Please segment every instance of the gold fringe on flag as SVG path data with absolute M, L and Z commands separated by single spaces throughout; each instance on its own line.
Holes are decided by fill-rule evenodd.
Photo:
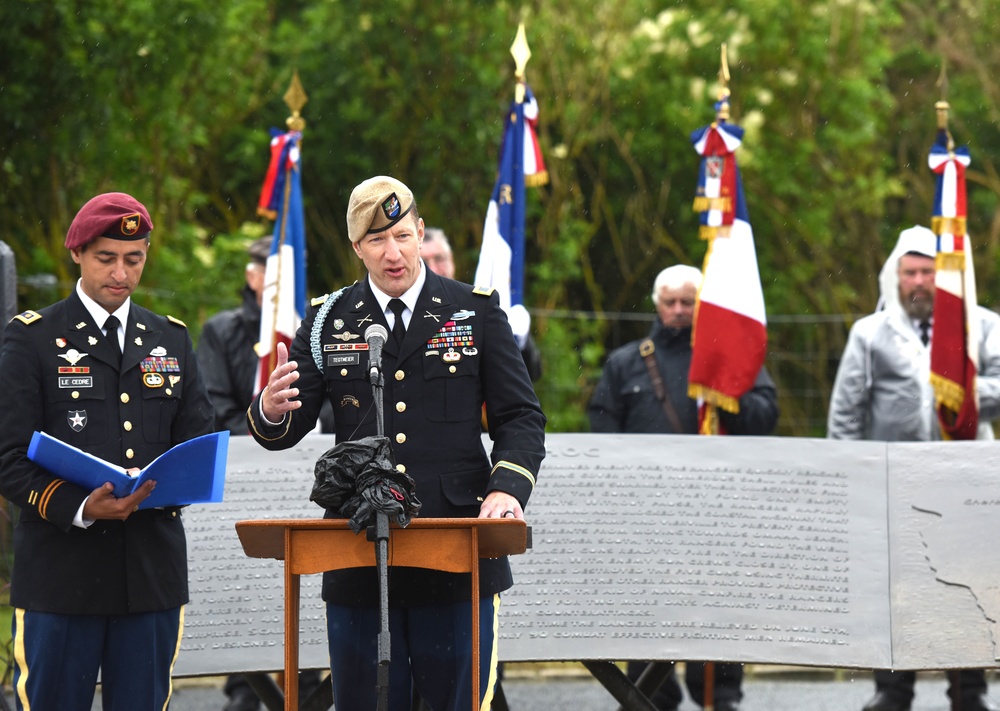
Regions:
M 539 187 L 545 185 L 549 182 L 549 176 L 548 171 L 541 171 L 531 175 L 525 175 L 525 187 Z
M 944 217 L 938 216 L 932 218 L 931 225 L 931 229 L 936 235 L 947 234 L 953 234 L 959 239 L 967 233 L 967 221 L 965 217 Z
M 693 207 L 694 211 L 699 212 L 703 212 L 709 210 L 717 210 L 727 212 L 731 210 L 732 201 L 730 197 L 707 197 L 703 196 L 694 198 Z
M 710 241 L 717 237 L 726 238 L 730 237 L 731 231 L 731 226 L 727 225 L 719 226 L 714 226 L 702 225 L 700 227 L 698 237 L 702 240 Z
M 964 253 L 958 252 L 939 252 L 936 256 L 936 270 L 945 270 L 962 271 L 965 267 L 965 258 Z
M 706 386 L 698 384 L 689 384 L 688 391 L 688 395 L 693 399 L 700 399 L 709 404 L 720 408 L 726 411 L 737 415 L 740 411 L 738 399 L 719 392 Z
M 943 407 L 956 413 L 960 411 L 965 400 L 966 389 L 961 385 L 936 373 L 931 373 L 930 377 L 930 381 L 934 389 L 936 405 L 939 407 Z

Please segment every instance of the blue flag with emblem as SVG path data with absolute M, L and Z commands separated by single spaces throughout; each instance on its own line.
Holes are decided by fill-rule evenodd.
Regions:
M 527 336 L 531 320 L 524 305 L 525 226 L 525 189 L 527 185 L 533 186 L 545 184 L 547 175 L 535 131 L 538 117 L 538 103 L 528 87 L 524 85 L 524 100 L 512 102 L 506 118 L 499 160 L 498 174 L 485 219 L 480 256 L 474 280 L 477 286 L 496 288 L 515 335 L 521 343 Z

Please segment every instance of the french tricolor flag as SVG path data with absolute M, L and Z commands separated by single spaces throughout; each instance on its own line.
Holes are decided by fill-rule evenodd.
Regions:
M 966 170 L 971 160 L 966 147 L 953 148 L 947 129 L 940 129 L 929 155 L 928 165 L 937 176 L 931 229 L 937 237 L 937 249 L 931 347 L 931 381 L 935 394 L 936 408 L 943 439 L 976 439 L 978 427 L 978 403 L 976 391 L 976 376 L 978 369 L 978 321 L 971 317 L 977 302 L 973 264 L 966 222 Z
M 506 118 L 498 167 L 498 174 L 484 223 L 482 244 L 474 280 L 477 286 L 495 288 L 515 336 L 522 347 L 529 331 L 530 317 L 523 302 L 525 269 L 525 188 L 546 184 L 548 177 L 537 138 L 538 104 L 527 85 L 523 85 L 525 90 L 523 100 L 512 102 Z
M 302 134 L 298 131 L 272 131 L 271 158 L 258 206 L 258 211 L 275 219 L 272 247 L 265 267 L 265 280 L 262 302 L 260 339 L 255 349 L 260 360 L 256 388 L 258 392 L 266 385 L 271 372 L 277 364 L 277 343 L 285 343 L 289 348 L 305 312 L 306 290 L 306 264 L 304 211 L 302 197 L 299 142 Z
M 700 214 L 700 235 L 709 244 L 703 267 L 703 282 L 699 291 L 692 334 L 692 359 L 689 374 L 689 396 L 699 400 L 699 429 L 702 434 L 721 433 L 713 407 L 734 413 L 739 412 L 739 398 L 751 389 L 764 362 L 767 347 L 766 314 L 752 231 L 734 152 L 741 144 L 743 132 L 739 126 L 719 120 L 694 132 L 692 138 L 695 149 L 702 157 L 695 208 Z

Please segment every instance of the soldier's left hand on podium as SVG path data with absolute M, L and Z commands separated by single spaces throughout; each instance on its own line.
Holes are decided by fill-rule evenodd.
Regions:
M 481 505 L 479 518 L 507 518 L 524 519 L 523 511 L 516 498 L 504 492 L 498 491 L 493 491 L 486 498 Z

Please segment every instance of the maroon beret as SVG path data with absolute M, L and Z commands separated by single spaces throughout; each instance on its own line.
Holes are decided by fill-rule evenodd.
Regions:
M 130 195 L 118 192 L 112 192 L 99 195 L 88 201 L 79 211 L 70 226 L 65 242 L 65 248 L 72 249 L 81 247 L 102 236 L 120 240 L 137 240 L 147 237 L 153 228 L 148 212 L 142 204 Z

